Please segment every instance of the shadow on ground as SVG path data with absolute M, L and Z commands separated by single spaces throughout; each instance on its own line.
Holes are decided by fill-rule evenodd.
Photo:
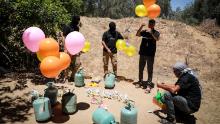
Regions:
M 117 76 L 117 79 L 120 81 L 125 81 L 130 83 L 135 81 L 133 79 L 129 79 L 123 76 Z
M 90 105 L 87 103 L 83 102 L 79 102 L 78 104 L 77 102 L 77 109 L 80 110 L 86 110 L 90 108 Z
M 58 103 L 52 108 L 53 113 L 53 117 L 51 119 L 52 122 L 55 123 L 63 123 L 67 122 L 70 118 L 70 116 L 69 115 L 63 114 L 62 109 L 62 104 Z
M 180 113 L 181 112 L 176 112 L 176 121 L 177 123 L 188 124 L 196 124 L 196 120 L 197 120 L 195 116 L 192 114 L 188 115 Z M 165 117 L 160 114 L 164 114 L 166 113 L 161 110 L 155 110 L 157 111 L 152 112 L 159 117 L 161 119 L 165 119 Z
M 27 112 L 31 109 L 32 106 L 30 101 L 26 99 L 25 99 L 22 97 L 11 98 L 7 96 L 4 97 L 1 97 L 0 100 L 0 123 L 4 123 L 9 122 L 13 123 L 14 122 L 22 122 L 26 121 L 31 114 Z

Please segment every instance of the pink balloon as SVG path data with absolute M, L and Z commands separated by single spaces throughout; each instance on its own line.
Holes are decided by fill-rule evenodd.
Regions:
M 68 52 L 72 55 L 74 55 L 78 53 L 83 49 L 85 40 L 84 35 L 79 32 L 75 31 L 70 33 L 69 33 L 66 38 L 65 41 L 65 46 Z
M 27 48 L 28 49 L 33 52 L 37 52 L 39 49 L 39 42 L 43 39 L 45 38 L 45 34 L 44 33 L 40 28 L 36 27 L 29 27 L 29 28 L 25 30 L 22 36 L 22 39 L 24 43 Z

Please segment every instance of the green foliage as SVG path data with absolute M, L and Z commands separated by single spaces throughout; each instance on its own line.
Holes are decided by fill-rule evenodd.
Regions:
M 59 30 L 59 24 L 66 23 L 70 22 L 70 15 L 60 0 L 0 0 L 0 24 L 1 22 L 0 33 L 1 38 L 0 41 L 0 48 L 1 52 L 0 56 L 2 59 L 0 66 L 11 67 L 9 68 L 25 66 L 23 67 L 26 68 L 29 66 L 33 66 L 37 67 L 38 65 L 34 62 L 36 59 L 36 55 L 28 52 L 28 51 L 24 46 L 23 42 L 21 40 L 23 31 L 27 28 L 33 26 L 37 26 L 43 30 L 47 37 L 51 36 L 55 37 L 56 32 Z M 74 9 L 70 10 L 73 11 Z
M 198 24 L 199 23 L 199 19 L 192 15 L 194 15 L 194 5 L 192 4 L 190 4 L 184 8 L 186 9 L 181 13 L 181 17 L 182 21 L 183 21 L 188 24 Z
M 161 14 L 160 14 L 162 18 L 168 18 L 171 14 L 172 13 L 170 1 L 172 0 L 157 0 L 157 4 L 161 7 Z
M 191 4 L 185 7 L 183 11 L 176 12 L 175 16 L 180 15 L 181 15 L 181 18 L 178 18 L 178 20 L 183 21 L 189 24 L 198 24 L 202 22 L 205 19 L 209 18 L 214 19 L 214 18 L 216 19 L 218 24 L 220 25 L 220 4 L 219 0 L 195 0 L 194 3 Z
M 17 0 L 17 3 L 15 3 L 15 10 L 14 14 L 12 14 L 10 19 L 13 25 L 13 27 L 18 27 L 18 29 L 19 31 L 23 29 L 27 28 L 31 26 L 37 26 L 43 30 L 47 36 L 55 34 L 58 24 L 64 23 L 68 21 L 69 17 L 66 10 L 65 9 L 61 4 L 59 1 L 45 0 Z
M 132 1 L 134 0 L 84 0 L 84 15 L 89 16 L 109 17 L 112 18 L 121 18 L 125 17 L 134 16 L 134 9 L 136 5 L 137 4 Z
M 82 13 L 83 9 L 82 10 L 83 5 L 83 1 L 81 0 L 60 0 L 62 4 L 68 12 L 69 13 L 72 15 L 80 15 Z
M 220 2 L 217 7 L 216 5 L 216 7 L 214 13 L 215 13 L 217 20 L 217 22 L 220 26 Z

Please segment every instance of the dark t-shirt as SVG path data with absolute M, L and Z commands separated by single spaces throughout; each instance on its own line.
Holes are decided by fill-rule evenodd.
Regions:
M 183 96 L 187 101 L 190 108 L 195 111 L 198 111 L 199 107 L 200 109 L 201 99 L 201 92 L 200 85 L 198 79 L 194 76 L 188 73 L 183 74 L 181 77 L 180 77 L 176 83 L 176 85 L 179 85 L 180 86 L 180 90 L 178 91 L 177 95 Z
M 141 42 L 139 54 L 141 55 L 148 56 L 155 56 L 156 48 L 156 41 L 150 33 L 151 32 L 147 32 L 145 29 L 144 31 L 140 31 L 142 32 L 140 33 L 142 37 L 142 42 Z M 154 30 L 153 31 L 153 35 L 154 33 L 155 37 L 159 38 L 160 34 L 158 31 Z
M 63 34 L 65 37 L 71 32 L 75 31 L 79 31 L 79 27 L 77 26 L 64 25 L 62 29 Z
M 111 32 L 112 31 L 107 31 L 103 34 L 102 41 L 104 41 L 107 46 L 111 51 L 113 53 L 117 53 L 116 43 L 118 39 L 123 39 L 122 35 L 117 31 Z M 108 51 L 104 48 L 103 50 L 107 52 Z

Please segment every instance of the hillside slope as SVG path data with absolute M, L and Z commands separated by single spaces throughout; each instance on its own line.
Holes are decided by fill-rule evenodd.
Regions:
M 214 39 L 209 35 L 196 29 L 196 28 L 190 26 L 179 22 L 171 21 L 167 20 L 157 19 L 156 29 L 161 33 L 160 39 L 157 44 L 157 50 L 155 63 L 154 68 L 154 82 L 175 82 L 176 80 L 172 72 L 171 67 L 176 61 L 183 61 L 187 58 L 189 66 L 197 71 L 203 88 L 203 99 L 200 111 L 196 114 L 199 123 L 220 123 L 220 118 L 217 116 L 220 112 L 220 107 L 219 109 L 218 104 L 220 93 L 220 50 L 220 39 Z M 108 24 L 112 19 L 100 18 L 90 18 L 84 17 L 82 20 L 83 26 L 81 30 L 86 37 L 92 44 L 92 48 L 91 52 L 82 56 L 82 60 L 83 64 L 88 71 L 93 73 L 93 75 L 103 75 L 102 60 L 102 53 L 101 38 L 104 31 L 108 29 Z M 141 24 L 143 23 L 147 24 L 148 18 L 126 18 L 124 19 L 114 20 L 117 25 L 117 31 L 124 32 L 124 35 L 129 36 L 129 43 L 136 46 L 137 49 L 139 49 L 141 39 L 135 36 L 136 32 Z M 118 58 L 119 74 L 133 80 L 137 81 L 138 69 L 138 62 L 139 58 L 138 55 L 132 57 L 128 57 L 122 53 L 118 53 Z M 125 32 L 129 28 L 130 32 Z

